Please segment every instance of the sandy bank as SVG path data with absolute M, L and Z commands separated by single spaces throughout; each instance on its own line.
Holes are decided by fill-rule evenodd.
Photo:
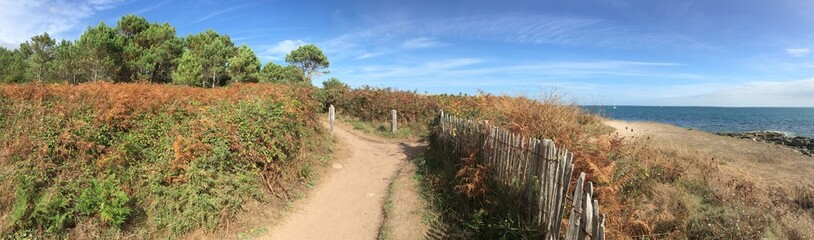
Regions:
M 758 206 L 764 212 L 773 216 L 780 225 L 798 230 L 796 237 L 804 239 L 814 239 L 814 210 L 799 202 L 798 194 L 802 191 L 810 192 L 814 190 L 814 157 L 805 156 L 793 149 L 783 146 L 744 139 L 738 139 L 671 125 L 651 122 L 630 122 L 610 120 L 605 123 L 616 129 L 616 133 L 624 137 L 628 141 L 650 141 L 656 150 L 670 153 L 678 159 L 701 159 L 718 169 L 709 177 L 709 184 L 717 191 L 733 196 L 727 200 L 741 201 L 749 205 Z

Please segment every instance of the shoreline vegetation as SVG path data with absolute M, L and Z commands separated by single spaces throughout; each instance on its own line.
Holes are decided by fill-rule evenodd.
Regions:
M 649 192 L 643 202 L 629 210 L 649 217 L 648 223 L 655 228 L 649 229 L 661 239 L 812 239 L 814 232 L 810 227 L 814 223 L 814 179 L 808 177 L 814 166 L 811 158 L 788 148 L 749 139 L 745 140 L 655 122 L 631 122 L 608 120 L 607 124 L 617 129 L 617 134 L 642 147 L 637 153 L 641 169 L 638 178 L 655 178 L 654 183 L 646 184 L 642 191 Z M 617 162 L 617 168 L 630 163 Z

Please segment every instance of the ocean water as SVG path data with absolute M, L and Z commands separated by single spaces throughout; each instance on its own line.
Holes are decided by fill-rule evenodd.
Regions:
M 669 107 L 647 106 L 607 106 L 584 106 L 588 111 L 599 114 L 608 118 L 629 121 L 649 121 L 666 123 L 688 128 L 698 129 L 711 132 L 741 132 L 767 130 L 783 132 L 793 136 L 814 137 L 814 108 L 771 108 L 749 107 L 744 108 L 724 107 Z

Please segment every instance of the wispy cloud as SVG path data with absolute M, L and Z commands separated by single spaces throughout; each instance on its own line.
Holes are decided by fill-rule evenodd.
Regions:
M 431 48 L 445 46 L 448 44 L 439 41 L 434 38 L 426 37 L 420 37 L 418 38 L 414 38 L 406 40 L 401 43 L 401 47 L 403 48 L 410 49 Z
M 593 60 L 591 61 L 555 61 L 533 62 L 491 63 L 490 66 L 484 66 L 476 68 L 458 70 L 453 73 L 461 78 L 483 76 L 506 77 L 517 76 L 524 76 L 528 78 L 563 80 L 569 79 L 574 80 L 582 79 L 597 80 L 622 77 L 629 78 L 662 78 L 688 80 L 698 80 L 705 79 L 705 77 L 693 74 L 686 73 L 682 73 L 675 71 L 663 71 L 659 68 L 667 67 L 682 66 L 677 63 L 653 62 L 621 61 L 615 60 Z
M 307 42 L 302 40 L 284 40 L 279 42 L 274 45 L 269 47 L 264 51 L 259 54 L 262 59 L 274 61 L 283 60 L 287 54 L 299 47 L 303 45 L 307 44 Z
M 170 2 L 172 1 L 170 0 L 166 0 L 157 4 L 141 9 L 134 12 L 134 14 L 140 14 L 148 12 L 159 8 L 165 5 Z
M 417 65 L 370 65 L 357 67 L 357 71 L 354 72 L 352 78 L 368 81 L 379 81 L 400 80 L 406 78 L 410 78 L 430 76 L 447 75 L 454 71 L 463 69 L 484 62 L 484 59 L 470 58 L 454 58 L 435 61 L 431 61 Z
M 787 54 L 793 57 L 802 57 L 806 56 L 810 53 L 810 49 L 806 48 L 789 48 L 785 49 L 785 51 Z
M 415 34 L 420 34 L 433 37 L 464 37 L 471 39 L 520 43 L 604 46 L 628 48 L 670 46 L 691 47 L 701 47 L 701 43 L 690 40 L 683 36 L 662 33 L 646 32 L 611 21 L 597 18 L 582 17 L 563 15 L 511 13 L 479 15 L 442 19 L 431 19 L 386 23 L 364 31 L 376 32 L 359 36 L 381 36 L 383 32 L 396 35 Z
M 727 84 L 727 86 L 713 92 L 688 96 L 656 100 L 653 102 L 659 102 L 674 105 L 726 106 L 741 107 L 745 106 L 786 107 L 814 107 L 814 78 L 810 79 L 789 81 L 755 81 L 738 84 Z
M 674 48 L 715 49 L 695 39 L 680 35 L 660 32 L 648 32 L 611 21 L 597 18 L 547 14 L 503 13 L 499 14 L 478 15 L 444 18 L 430 18 L 418 20 L 410 20 L 383 22 L 348 30 L 343 34 L 320 43 L 331 50 L 340 58 L 355 58 L 375 48 L 390 48 L 412 49 L 444 46 L 448 44 L 438 39 L 461 39 L 510 43 L 533 44 L 552 44 L 568 46 L 580 46 L 624 49 L 669 47 Z
M 237 5 L 218 11 L 214 12 L 196 20 L 192 23 L 199 23 L 208 19 L 227 13 L 252 5 L 253 4 L 240 4 L 242 5 Z
M 517 88 L 561 86 L 560 83 L 571 82 L 568 90 L 585 91 L 586 87 L 578 88 L 574 87 L 576 83 L 594 86 L 592 82 L 600 82 L 604 79 L 637 79 L 650 82 L 652 78 L 691 81 L 708 80 L 706 77 L 672 70 L 663 71 L 663 68 L 679 67 L 683 64 L 663 62 L 625 61 L 612 60 L 574 61 L 520 62 L 494 59 L 468 58 L 449 58 L 414 64 L 364 65 L 355 67 L 349 74 L 342 74 L 342 70 L 334 73 L 341 79 L 350 79 L 350 83 L 383 84 L 387 86 L 391 85 L 408 89 L 419 88 L 472 90 L 484 87 L 506 89 Z
M 365 52 L 358 56 L 353 59 L 358 60 L 359 60 L 372 58 L 380 56 L 385 54 L 385 52 L 369 52 L 365 51 Z
M 38 0 L 22 1 L 2 0 L 0 4 L 2 11 L 0 15 L 0 44 L 6 46 L 14 46 L 29 39 L 34 35 L 40 34 L 46 32 L 55 37 L 66 37 L 62 35 L 79 27 L 84 27 L 83 21 L 101 11 L 114 7 L 122 2 L 122 0 L 91 0 L 69 1 L 58 1 Z

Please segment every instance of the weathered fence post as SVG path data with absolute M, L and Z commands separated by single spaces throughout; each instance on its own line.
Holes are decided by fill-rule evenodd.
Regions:
M 572 196 L 569 202 L 570 183 L 574 168 L 574 155 L 565 149 L 557 147 L 551 139 L 528 138 L 491 124 L 488 120 L 476 121 L 462 119 L 439 110 L 439 124 L 441 128 L 438 136 L 445 151 L 461 156 L 472 153 L 464 147 L 473 140 L 478 140 L 477 144 L 483 148 L 477 154 L 479 163 L 490 166 L 494 178 L 510 191 L 522 191 L 523 211 L 528 211 L 526 217 L 528 222 L 541 228 L 542 238 L 548 240 L 555 240 L 563 237 L 560 229 L 564 230 L 566 240 L 604 240 L 606 216 L 599 211 L 599 202 L 594 198 L 593 184 L 586 180 L 586 173 L 579 173 Z M 396 110 L 391 110 L 392 122 L 391 128 L 395 133 L 396 125 Z M 566 213 L 566 204 L 571 204 L 570 214 Z M 569 214 L 567 222 L 562 220 L 565 214 Z
M 441 128 L 442 133 L 443 132 L 445 131 L 444 122 L 444 116 L 445 118 L 444 111 L 442 110 L 440 110 L 440 117 L 439 124 Z
M 332 133 L 334 128 L 335 112 L 335 107 L 331 104 L 329 108 L 329 116 L 330 130 Z
M 397 112 L 396 110 L 392 110 L 390 111 L 391 115 L 391 130 L 394 134 L 397 130 Z

